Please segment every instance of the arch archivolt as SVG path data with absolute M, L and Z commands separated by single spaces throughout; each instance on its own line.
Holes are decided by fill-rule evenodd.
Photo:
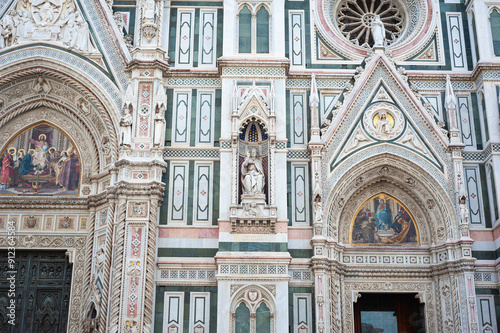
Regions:
M 364 202 L 376 194 L 385 193 L 394 197 L 410 210 L 419 229 L 421 245 L 427 245 L 443 243 L 449 237 L 453 236 L 453 229 L 458 230 L 458 225 L 455 208 L 447 194 L 426 172 L 407 160 L 394 156 L 385 154 L 385 155 L 372 157 L 359 166 L 348 171 L 330 192 L 324 206 L 329 211 L 325 218 L 328 222 L 328 233 L 333 239 L 345 244 L 350 244 L 350 227 L 355 214 Z
M 83 179 L 93 173 L 101 172 L 113 163 L 118 154 L 118 144 L 115 126 L 116 121 L 112 114 L 108 113 L 104 106 L 96 96 L 79 83 L 75 86 L 75 81 L 63 74 L 45 69 L 36 68 L 13 75 L 9 81 L 0 80 L 0 96 L 2 104 L 0 108 L 0 129 L 2 133 L 0 144 L 2 149 L 12 138 L 24 128 L 44 120 L 65 131 L 78 146 L 84 165 Z
M 430 245 L 430 243 L 435 241 L 434 236 L 429 231 L 429 227 L 427 221 L 431 220 L 430 214 L 425 209 L 421 209 L 423 205 L 418 197 L 414 197 L 403 187 L 391 180 L 381 180 L 373 182 L 363 189 L 358 191 L 352 195 L 345 207 L 340 216 L 339 241 L 345 244 L 350 244 L 351 223 L 357 211 L 361 206 L 365 202 L 375 195 L 382 193 L 389 193 L 396 198 L 409 209 L 415 219 L 414 223 L 418 226 L 421 245 Z
M 0 125 L 0 131 L 2 132 L 1 141 L 1 149 L 3 150 L 8 143 L 12 140 L 20 133 L 31 126 L 38 123 L 46 122 L 59 128 L 73 141 L 80 156 L 82 175 L 82 185 L 90 183 L 90 174 L 98 172 L 99 163 L 98 158 L 98 152 L 91 134 L 87 131 L 82 130 L 83 124 L 76 118 L 64 113 L 54 108 L 54 105 L 42 106 L 32 105 L 34 108 L 25 112 L 6 123 Z

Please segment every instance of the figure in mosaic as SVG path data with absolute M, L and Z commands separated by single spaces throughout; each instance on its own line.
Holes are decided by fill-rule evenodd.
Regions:
M 23 132 L 9 142 L 1 161 L 2 169 L 0 176 L 0 195 L 36 194 L 51 195 L 71 194 L 76 195 L 78 190 L 80 171 L 80 159 L 74 145 L 66 135 L 56 128 L 48 124 L 42 123 Z
M 358 210 L 353 222 L 352 231 L 352 244 L 367 244 L 378 245 L 389 244 L 394 245 L 398 244 L 403 245 L 418 245 L 418 240 L 417 229 L 412 217 L 406 208 L 395 199 L 385 194 L 380 194 L 365 202 Z

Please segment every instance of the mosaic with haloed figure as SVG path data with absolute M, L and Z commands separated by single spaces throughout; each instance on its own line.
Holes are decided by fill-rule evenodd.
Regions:
M 17 195 L 21 194 L 28 195 L 74 195 L 78 194 L 80 170 L 80 159 L 73 142 L 62 132 L 49 124 L 43 123 L 30 128 L 21 133 L 7 145 L 1 155 L 0 190 L 1 195 Z
M 408 210 L 398 201 L 392 197 L 386 194 L 378 194 L 365 202 L 357 211 L 352 224 L 352 244 L 379 245 L 419 245 L 418 232 L 414 220 Z

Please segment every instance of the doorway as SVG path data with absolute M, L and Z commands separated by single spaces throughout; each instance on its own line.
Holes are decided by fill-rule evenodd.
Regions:
M 424 304 L 420 304 L 415 293 L 404 293 L 400 294 L 394 293 L 363 293 L 354 306 L 355 333 L 425 333 L 425 319 Z
M 0 258 L 0 265 L 2 272 L 0 282 L 0 333 L 24 332 L 41 333 L 66 332 L 67 327 L 71 285 L 72 267 L 69 263 L 64 252 L 56 251 L 16 251 L 15 262 L 15 280 L 11 279 L 15 286 L 15 297 L 12 293 L 10 281 L 6 279 L 12 275 L 8 270 L 7 253 L 4 249 Z M 10 311 L 8 307 L 13 297 L 15 301 L 15 326 L 8 323 Z

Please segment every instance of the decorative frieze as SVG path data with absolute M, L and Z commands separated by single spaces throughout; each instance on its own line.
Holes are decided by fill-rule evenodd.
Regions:
M 425 255 L 407 254 L 403 255 L 389 254 L 372 254 L 368 255 L 354 254 L 343 254 L 341 261 L 345 264 L 357 264 L 364 265 L 368 264 L 373 265 L 428 265 L 432 263 L 432 259 L 431 255 Z
M 235 274 L 258 275 L 263 275 L 288 274 L 288 270 L 286 265 L 264 264 L 220 264 L 218 270 L 218 274 Z

